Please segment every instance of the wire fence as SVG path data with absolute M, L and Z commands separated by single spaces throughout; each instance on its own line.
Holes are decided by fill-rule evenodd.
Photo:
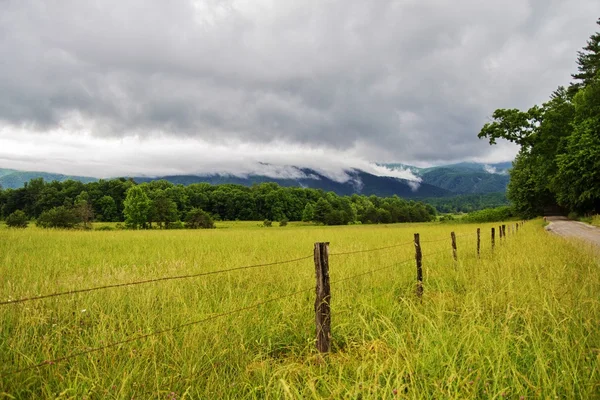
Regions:
M 329 340 L 322 335 L 322 331 L 330 331 L 330 287 L 340 283 L 400 266 L 415 261 L 417 266 L 417 288 L 416 295 L 420 298 L 423 294 L 423 276 L 421 268 L 422 257 L 430 257 L 443 253 L 452 254 L 455 261 L 457 261 L 457 249 L 456 238 L 460 238 L 477 236 L 477 256 L 480 256 L 480 241 L 481 237 L 480 228 L 474 233 L 464 233 L 456 236 L 453 231 L 450 237 L 438 238 L 424 241 L 420 241 L 419 234 L 415 234 L 415 240 L 388 246 L 328 254 L 329 243 L 315 243 L 314 255 L 279 261 L 250 265 L 199 273 L 164 277 L 72 290 L 16 299 L 0 302 L 0 306 L 21 304 L 26 302 L 89 292 L 169 281 L 203 277 L 243 270 L 254 269 L 303 261 L 314 258 L 317 281 L 316 285 L 262 301 L 251 305 L 204 317 L 204 318 L 104 345 L 87 349 L 18 369 L 7 372 L 1 372 L 4 377 L 68 361 L 89 354 L 98 352 L 156 336 L 181 330 L 188 327 L 205 323 L 221 318 L 256 309 L 266 304 L 275 302 L 314 290 L 316 291 L 315 311 L 317 315 L 317 348 L 322 349 L 329 349 L 328 343 L 319 345 L 319 340 Z M 329 281 L 329 257 L 381 251 L 402 247 L 412 245 L 415 249 L 415 257 L 396 262 L 380 267 L 341 278 L 333 281 Z M 422 254 L 421 244 L 436 243 L 443 241 L 450 242 L 452 247 Z M 517 233 L 524 222 L 520 222 L 508 229 L 513 235 Z M 500 242 L 507 237 L 505 226 L 501 225 L 498 230 L 500 234 Z M 493 252 L 495 242 L 495 228 L 491 228 L 491 248 Z M 325 311 L 323 318 L 319 319 L 319 312 Z

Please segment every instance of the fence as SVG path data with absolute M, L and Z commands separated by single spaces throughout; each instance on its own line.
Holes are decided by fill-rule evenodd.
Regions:
M 59 292 L 5 301 L 0 301 L 0 306 L 9 306 L 56 297 L 161 282 L 194 278 L 220 274 L 236 271 L 245 270 L 292 263 L 313 258 L 315 267 L 316 287 L 306 288 L 244 307 L 210 316 L 199 320 L 193 321 L 166 329 L 160 330 L 78 352 L 5 373 L 3 375 L 12 375 L 70 360 L 80 356 L 120 346 L 154 336 L 177 331 L 191 326 L 209 322 L 213 320 L 259 308 L 260 306 L 311 291 L 316 289 L 316 296 L 314 305 L 316 332 L 316 348 L 321 353 L 328 353 L 331 349 L 331 285 L 405 264 L 410 263 L 412 258 L 397 262 L 386 266 L 350 276 L 334 281 L 330 281 L 329 274 L 329 257 L 381 251 L 405 246 L 414 245 L 415 251 L 414 261 L 416 266 L 416 281 L 415 294 L 418 299 L 422 299 L 425 289 L 423 281 L 423 259 L 422 244 L 426 244 L 447 241 L 447 237 L 430 240 L 422 241 L 419 233 L 415 233 L 413 241 L 389 246 L 338 253 L 329 253 L 329 242 L 318 242 L 314 244 L 313 254 L 303 257 L 275 262 L 243 266 L 200 273 L 165 277 Z M 458 256 L 457 235 L 451 231 L 450 240 L 452 255 L 455 265 L 458 261 Z M 478 259 L 481 254 L 481 229 L 477 228 L 476 233 L 462 235 L 458 237 L 477 235 L 476 248 Z M 516 234 L 526 221 L 520 221 L 508 226 L 508 232 L 512 235 Z M 507 236 L 506 223 L 497 227 L 501 243 Z M 493 254 L 496 244 L 496 227 L 491 227 L 491 250 Z M 427 255 L 431 256 L 447 250 L 443 250 Z

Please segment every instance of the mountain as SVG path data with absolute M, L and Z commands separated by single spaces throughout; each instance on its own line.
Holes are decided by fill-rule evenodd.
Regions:
M 350 195 L 357 193 L 369 195 L 386 196 L 396 195 L 406 198 L 422 198 L 445 197 L 462 194 L 505 193 L 509 178 L 508 173 L 511 163 L 487 164 L 464 162 L 456 164 L 423 168 L 398 163 L 381 165 L 391 169 L 408 169 L 423 180 L 420 184 L 397 178 L 373 175 L 356 169 L 345 171 L 350 178 L 347 182 L 338 182 L 310 169 L 296 169 L 305 177 L 299 178 L 273 178 L 262 175 L 237 176 L 224 174 L 216 175 L 180 175 L 156 177 L 134 177 L 135 181 L 141 183 L 160 179 L 164 179 L 173 183 L 186 185 L 203 182 L 214 184 L 237 184 L 247 186 L 268 182 L 273 182 L 286 187 L 305 187 L 332 191 L 342 195 Z M 4 188 L 20 188 L 31 179 L 42 178 L 46 181 L 64 181 L 70 179 L 87 183 L 97 181 L 96 177 L 72 176 L 42 172 L 20 171 L 8 169 L 0 169 L 0 185 Z
M 351 195 L 355 193 L 368 195 L 387 196 L 397 195 L 406 198 L 441 197 L 452 195 L 449 191 L 426 183 L 422 183 L 417 185 L 413 182 L 397 178 L 376 176 L 359 170 L 346 171 L 350 179 L 345 182 L 337 182 L 311 169 L 298 169 L 305 177 L 296 179 L 274 178 L 261 175 L 252 175 L 245 177 L 240 177 L 232 175 L 183 175 L 152 177 L 134 177 L 135 182 L 140 183 L 163 179 L 175 184 L 189 185 L 195 183 L 209 183 L 214 185 L 223 184 L 237 184 L 247 186 L 260 183 L 273 182 L 285 187 L 304 187 L 332 191 L 340 195 Z M 81 176 L 72 176 L 42 172 L 20 171 L 0 169 L 0 185 L 4 188 L 18 188 L 23 187 L 25 183 L 34 178 L 42 178 L 46 181 L 54 181 L 77 180 L 85 183 L 97 181 L 97 178 Z
M 415 167 L 403 164 L 381 164 L 389 168 L 396 169 L 408 169 L 421 178 L 424 183 L 444 189 L 456 194 L 481 194 L 488 193 L 505 192 L 509 179 L 508 171 L 513 164 L 509 162 L 494 164 L 485 164 L 469 162 L 448 165 L 423 168 Z
M 246 186 L 268 182 L 273 182 L 285 187 L 304 187 L 332 191 L 340 195 L 351 195 L 356 193 L 368 195 L 387 196 L 397 195 L 406 198 L 441 197 L 452 195 L 449 191 L 426 183 L 422 183 L 417 185 L 413 182 L 397 178 L 377 176 L 358 170 L 345 171 L 352 178 L 345 182 L 337 182 L 311 169 L 298 169 L 306 176 L 305 178 L 291 179 L 273 178 L 261 175 L 253 175 L 246 177 L 239 177 L 231 175 L 192 175 L 166 176 L 157 178 L 145 177 L 137 177 L 133 179 L 137 182 L 147 182 L 159 179 L 164 179 L 172 183 L 186 185 L 204 182 L 212 184 L 238 184 Z
M 80 176 L 74 176 L 44 172 L 26 171 L 21 171 L 9 169 L 4 169 L 0 168 L 0 186 L 6 189 L 11 188 L 13 189 L 23 187 L 25 183 L 30 181 L 32 179 L 43 178 L 46 182 L 57 181 L 75 180 L 85 183 L 97 181 L 98 179 L 96 178 Z

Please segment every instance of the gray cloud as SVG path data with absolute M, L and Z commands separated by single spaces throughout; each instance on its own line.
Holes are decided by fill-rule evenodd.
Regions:
M 373 161 L 438 162 L 466 159 L 487 159 L 494 150 L 475 136 L 488 116 L 498 107 L 526 107 L 544 100 L 555 87 L 569 82 L 569 74 L 575 71 L 575 54 L 594 30 L 600 6 L 598 0 L 546 0 L 464 1 L 426 0 L 385 1 L 331 0 L 286 1 L 184 0 L 165 2 L 110 0 L 99 2 L 75 0 L 8 0 L 0 3 L 0 126 L 42 134 L 60 129 L 71 135 L 86 131 L 97 137 L 185 137 L 222 145 L 232 140 L 259 146 L 274 142 L 347 151 Z M 505 147 L 508 158 L 515 148 Z

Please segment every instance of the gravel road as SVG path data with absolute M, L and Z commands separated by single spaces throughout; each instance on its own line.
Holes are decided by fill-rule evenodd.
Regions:
M 590 243 L 596 246 L 600 249 L 600 228 L 595 227 L 581 222 L 569 220 L 566 217 L 553 216 L 545 218 L 551 223 L 546 228 L 546 230 L 563 237 L 580 239 Z

